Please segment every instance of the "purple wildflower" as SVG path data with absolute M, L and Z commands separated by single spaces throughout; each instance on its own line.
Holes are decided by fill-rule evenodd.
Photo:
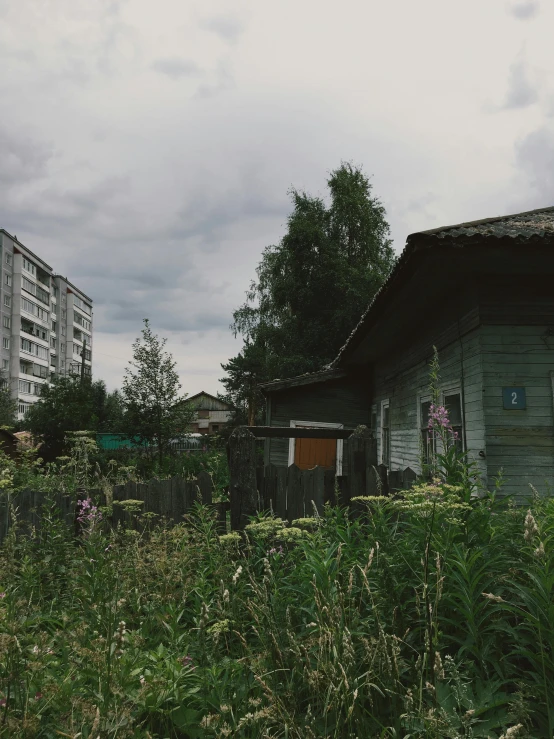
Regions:
M 6 596 L 6 592 L 0 592 L 0 599 L 4 599 Z

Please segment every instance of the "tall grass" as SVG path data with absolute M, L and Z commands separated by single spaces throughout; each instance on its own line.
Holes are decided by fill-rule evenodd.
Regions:
M 181 525 L 169 529 L 162 521 L 139 530 L 109 530 L 98 512 L 83 512 L 84 534 L 76 541 L 46 499 L 40 529 L 27 534 L 13 528 L 0 553 L 0 736 L 98 738 L 277 737 L 290 738 L 526 737 L 552 739 L 554 728 L 554 501 L 535 499 L 529 513 L 489 495 L 473 501 L 458 486 L 421 482 L 402 498 L 361 500 L 356 516 L 342 507 L 328 508 L 322 517 L 300 521 L 291 528 L 268 516 L 253 522 L 244 534 L 218 536 L 212 514 L 201 506 Z

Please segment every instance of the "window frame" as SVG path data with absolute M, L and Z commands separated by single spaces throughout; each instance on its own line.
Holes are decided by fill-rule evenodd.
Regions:
M 12 285 L 12 278 L 11 274 L 7 273 L 5 275 L 5 282 L 6 286 L 11 287 Z
M 462 453 L 467 451 L 467 445 L 465 437 L 465 422 L 464 399 L 461 382 L 455 382 L 446 384 L 441 388 L 440 397 L 440 401 L 442 406 L 446 407 L 445 401 L 447 396 L 455 395 L 459 395 L 460 399 L 460 429 L 461 433 L 460 436 L 462 444 L 461 449 Z
M 11 308 L 11 295 L 5 294 L 4 297 L 4 301 L 3 303 L 5 307 L 7 307 Z

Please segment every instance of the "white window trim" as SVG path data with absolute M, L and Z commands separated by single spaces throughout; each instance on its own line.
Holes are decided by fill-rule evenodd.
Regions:
M 392 437 L 390 422 L 390 399 L 381 400 L 380 407 L 379 430 L 379 454 L 380 464 L 386 464 L 383 458 L 383 429 L 384 409 L 387 408 L 389 409 L 389 449 L 391 445 Z M 389 459 L 389 466 L 391 462 Z
M 462 431 L 462 448 L 463 452 L 467 451 L 467 445 L 465 437 L 465 413 L 461 383 L 459 382 L 450 383 L 442 386 L 440 394 L 440 402 L 444 407 L 445 403 L 445 395 L 454 395 L 458 394 L 460 397 L 461 423 Z
M 290 428 L 301 428 L 305 427 L 337 429 L 343 429 L 345 424 L 321 422 L 290 420 Z M 342 439 L 337 439 L 336 456 L 336 476 L 342 476 L 343 456 L 343 450 L 344 444 Z M 288 462 L 289 466 L 294 465 L 295 453 L 295 445 L 296 439 L 292 438 L 289 441 L 289 453 Z

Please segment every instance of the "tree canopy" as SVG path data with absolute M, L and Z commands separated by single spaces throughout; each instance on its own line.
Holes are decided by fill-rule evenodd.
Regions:
M 133 344 L 133 359 L 126 370 L 123 382 L 122 393 L 125 406 L 124 428 L 128 437 L 156 448 L 160 462 L 170 446 L 170 441 L 186 432 L 194 413 L 194 409 L 184 402 L 186 395 L 180 395 L 181 386 L 173 357 L 165 349 L 166 339 L 161 339 L 151 331 L 149 321 L 145 319 L 142 334 Z
M 67 432 L 82 430 L 118 432 L 120 428 L 123 411 L 121 397 L 117 390 L 109 394 L 103 380 L 94 381 L 88 377 L 83 378 L 73 375 L 67 376 L 54 376 L 49 384 L 43 385 L 40 399 L 27 412 L 23 424 L 34 436 L 42 438 L 47 456 L 61 454 L 64 446 Z
M 333 360 L 391 270 L 395 261 L 383 204 L 372 195 L 372 185 L 361 169 L 348 163 L 344 163 L 331 173 L 327 182 L 329 194 L 328 201 L 297 190 L 291 190 L 292 209 L 285 234 L 278 245 L 266 247 L 257 270 L 257 278 L 250 286 L 246 302 L 234 312 L 232 329 L 245 337 L 245 346 L 239 354 L 222 367 L 228 375 L 221 380 L 234 402 L 250 403 L 248 397 L 253 398 L 255 416 L 259 403 L 251 389 L 254 379 L 259 382 L 316 371 Z

